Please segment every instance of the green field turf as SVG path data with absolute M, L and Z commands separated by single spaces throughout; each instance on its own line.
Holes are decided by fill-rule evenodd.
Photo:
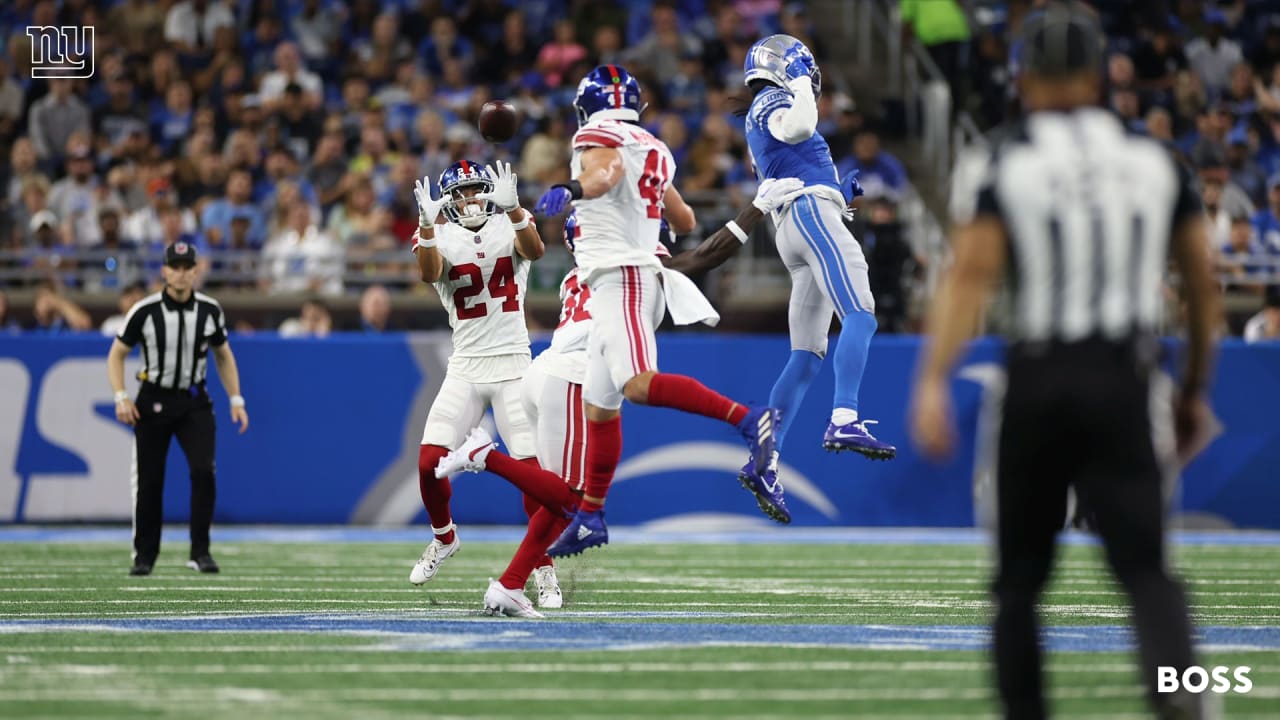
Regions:
M 124 543 L 0 543 L 0 718 L 233 718 L 548 717 L 563 718 L 716 717 L 890 718 L 995 717 L 987 657 L 973 645 L 974 627 L 987 623 L 987 550 L 974 544 L 616 544 L 561 564 L 567 607 L 542 622 L 487 618 L 478 611 L 487 579 L 499 575 L 514 546 L 511 542 L 468 542 L 424 588 L 409 586 L 406 575 L 422 546 L 403 542 L 217 543 L 214 550 L 224 573 L 205 577 L 183 567 L 187 547 L 169 542 L 153 577 L 129 578 Z M 1274 637 L 1280 624 L 1280 545 L 1179 547 L 1175 561 L 1189 583 L 1197 625 L 1253 627 Z M 1054 707 L 1060 717 L 1147 717 L 1128 653 L 1076 651 L 1052 654 L 1050 678 Z M 1124 625 L 1126 614 L 1093 546 L 1065 547 L 1045 607 L 1046 622 L 1087 641 L 1106 626 Z M 1207 648 L 1202 664 L 1251 665 L 1254 692 L 1224 697 L 1229 718 L 1280 718 L 1280 649 L 1248 649 L 1237 644 Z M 876 633 L 969 638 L 955 649 L 875 639 Z M 848 626 L 891 626 L 850 644 Z M 253 625 L 220 630 L 197 629 L 238 619 Z M 684 631 L 703 641 L 680 642 Z

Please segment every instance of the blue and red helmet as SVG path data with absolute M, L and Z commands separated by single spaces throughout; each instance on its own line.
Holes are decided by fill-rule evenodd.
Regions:
M 580 126 L 596 118 L 607 118 L 637 122 L 642 109 L 640 84 L 624 67 L 612 64 L 599 66 L 591 71 L 581 80 L 573 103 Z
M 474 162 L 463 159 L 449 166 L 440 176 L 439 183 L 442 198 L 447 200 L 442 209 L 448 220 L 470 228 L 481 226 L 496 211 L 492 201 L 484 200 L 475 212 L 470 210 L 477 205 L 465 203 L 467 199 L 460 191 L 465 188 L 476 187 L 482 192 L 491 192 L 494 186 L 493 181 L 485 167 Z

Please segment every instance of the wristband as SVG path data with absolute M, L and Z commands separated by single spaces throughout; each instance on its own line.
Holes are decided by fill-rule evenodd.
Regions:
M 437 240 L 434 236 L 428 239 L 423 239 L 421 232 L 419 231 L 417 240 L 415 244 L 416 247 L 420 247 L 425 249 L 434 248 L 437 246 Z
M 118 404 L 129 399 L 129 396 L 127 392 L 122 390 L 115 393 L 114 396 L 114 402 Z
M 737 238 L 739 242 L 745 245 L 749 237 L 747 233 L 737 224 L 735 220 L 731 220 L 726 223 L 724 227 Z
M 245 407 L 245 399 L 240 395 L 234 395 L 229 397 L 229 403 L 232 408 L 241 408 Z
M 513 230 L 518 231 L 525 229 L 530 225 L 530 216 L 527 212 L 523 212 L 521 221 L 512 224 Z
M 576 180 L 572 180 L 567 183 L 558 184 L 552 187 L 562 187 L 568 189 L 571 195 L 571 199 L 578 200 L 583 198 L 583 189 L 581 183 Z

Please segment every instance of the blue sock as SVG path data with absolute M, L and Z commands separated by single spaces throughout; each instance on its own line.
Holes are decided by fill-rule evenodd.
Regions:
M 835 387 L 834 408 L 845 408 L 857 411 L 860 386 L 866 365 L 870 342 L 877 328 L 877 322 L 873 314 L 859 311 L 846 314 L 843 319 L 838 344 L 833 354 L 835 379 Z
M 787 363 L 772 389 L 769 402 L 770 406 L 778 408 L 781 416 L 779 424 L 775 429 L 775 441 L 777 448 L 781 450 L 786 432 L 801 406 L 805 393 L 821 368 L 822 358 L 813 352 L 798 350 L 793 350 Z

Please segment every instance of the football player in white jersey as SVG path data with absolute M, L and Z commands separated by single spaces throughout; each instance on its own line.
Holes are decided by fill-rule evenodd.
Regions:
M 531 214 L 519 206 L 515 175 L 505 163 L 489 169 L 463 159 L 446 169 L 440 177 L 441 198 L 432 199 L 429 177 L 416 183 L 415 193 L 421 214 L 413 248 L 423 281 L 431 283 L 439 295 L 453 330 L 453 348 L 445 378 L 426 419 L 419 455 L 419 489 L 435 535 L 411 570 L 410 582 L 418 585 L 432 578 L 443 561 L 458 551 L 460 545 L 450 513 L 451 484 L 448 478 L 436 478 L 434 471 L 440 459 L 461 442 L 464 431 L 477 424 L 486 409 L 492 407 L 498 429 L 514 457 L 536 464 L 533 433 L 520 399 L 520 381 L 531 360 L 523 303 L 530 263 L 543 255 L 544 247 Z M 526 497 L 526 507 L 531 515 L 537 504 Z M 442 213 L 447 222 L 436 223 Z
M 491 615 L 542 618 L 522 592 L 532 571 L 538 582 L 538 608 L 562 608 L 563 600 L 557 584 L 550 593 L 550 585 L 537 577 L 548 572 L 533 565 L 566 527 L 579 503 L 585 482 L 586 446 L 586 416 L 582 398 L 589 336 L 592 320 L 589 309 L 590 291 L 574 266 L 560 285 L 561 313 L 549 347 L 535 358 L 522 381 L 522 400 L 535 432 L 539 468 L 520 462 L 495 449 L 495 444 L 483 427 L 474 428 L 463 443 L 439 462 L 437 476 L 488 470 L 501 476 L 543 505 L 530 520 L 528 532 L 503 575 L 489 584 L 484 597 L 484 610 Z M 696 276 L 720 265 L 738 251 L 754 224 L 802 190 L 801 180 L 788 178 L 763 182 L 752 205 L 694 249 L 672 257 L 662 243 L 654 251 L 666 267 Z M 773 504 L 760 499 L 761 509 L 783 523 L 791 518 L 780 495 Z M 565 222 L 565 245 L 573 252 L 578 232 L 576 213 L 571 212 Z
M 573 138 L 572 181 L 550 188 L 539 201 L 536 211 L 556 216 L 573 200 L 581 229 L 575 252 L 580 272 L 593 293 L 592 317 L 583 396 L 588 421 L 584 497 L 572 522 L 547 552 L 552 557 L 575 554 L 608 542 L 602 506 L 621 454 L 620 406 L 624 398 L 636 403 L 675 408 L 736 425 L 748 443 L 751 459 L 741 474 L 745 482 L 760 481 L 771 461 L 776 411 L 771 408 L 747 408 L 686 376 L 658 372 L 654 329 L 669 308 L 676 323 L 719 320 L 712 307 L 687 277 L 664 269 L 653 253 L 663 214 L 679 234 L 694 229 L 695 214 L 672 185 L 676 165 L 667 146 L 639 125 L 640 93 L 639 83 L 622 67 L 607 64 L 591 71 L 579 85 L 574 104 L 581 126 Z

